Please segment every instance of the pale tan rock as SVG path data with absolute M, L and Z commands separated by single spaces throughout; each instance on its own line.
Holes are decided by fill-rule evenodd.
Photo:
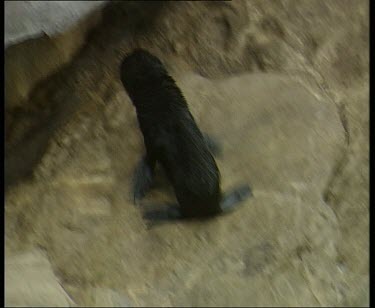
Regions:
M 306 251 L 305 261 L 312 266 L 319 266 L 315 259 L 309 260 L 307 256 L 318 253 L 321 259 L 334 268 L 335 244 L 339 236 L 336 217 L 318 196 L 328 181 L 337 156 L 345 142 L 344 131 L 334 106 L 325 101 L 323 95 L 316 95 L 299 83 L 279 74 L 248 74 L 215 81 L 191 74 L 176 77 L 201 128 L 216 137 L 223 146 L 223 156 L 218 162 L 222 175 L 224 191 L 238 184 L 249 182 L 255 194 L 233 215 L 216 219 L 210 222 L 189 225 L 172 223 L 147 231 L 141 217 L 141 209 L 133 207 L 130 197 L 130 180 L 135 166 L 143 151 L 134 111 L 126 95 L 119 110 L 127 120 L 98 139 L 82 130 L 76 130 L 80 140 L 74 147 L 75 157 L 61 160 L 47 152 L 39 177 L 43 179 L 42 175 L 55 160 L 69 167 L 61 174 L 73 178 L 90 176 L 97 164 L 86 164 L 109 156 L 111 163 L 101 171 L 112 175 L 117 180 L 105 186 L 95 183 L 65 185 L 59 180 L 61 172 L 52 173 L 52 185 L 45 186 L 46 194 L 55 196 L 51 201 L 40 199 L 40 206 L 46 210 L 36 215 L 44 222 L 37 230 L 41 233 L 48 232 L 50 242 L 60 244 L 49 245 L 51 257 L 68 281 L 83 281 L 105 285 L 109 281 L 126 290 L 135 305 L 245 305 L 250 302 L 257 306 L 291 302 L 301 305 L 305 300 L 312 304 L 335 304 L 335 292 L 316 300 L 315 277 L 312 273 L 306 279 L 303 267 L 286 266 L 291 273 L 278 273 L 276 269 L 289 259 L 298 264 L 299 256 Z M 331 275 L 318 278 L 334 285 L 339 279 L 337 269 Z M 100 199 L 110 195 L 111 207 L 100 203 Z M 255 292 L 250 292 L 245 286 L 257 285 Z M 259 287 L 270 283 L 269 291 Z M 79 126 L 71 124 L 68 129 L 75 129 Z M 272 277 L 279 277 L 274 282 L 268 282 Z M 99 151 L 99 143 L 107 151 Z M 96 155 L 87 160 L 89 152 Z M 226 292 L 220 291 L 227 282 Z M 114 101 L 122 96 L 114 95 Z M 92 124 L 93 133 L 96 125 Z
M 97 307 L 132 307 L 130 304 L 129 300 L 125 296 L 118 293 L 110 289 L 104 288 L 93 288 L 90 292 L 93 299 L 91 305 L 90 305 L 90 301 L 86 304 L 92 306 Z

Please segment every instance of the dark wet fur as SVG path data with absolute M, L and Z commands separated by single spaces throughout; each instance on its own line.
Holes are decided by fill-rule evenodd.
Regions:
M 144 50 L 138 49 L 123 59 L 121 66 L 121 80 L 136 109 L 140 128 L 143 134 L 146 148 L 146 154 L 137 167 L 134 182 L 134 200 L 140 200 L 151 188 L 156 163 L 160 163 L 173 187 L 179 205 L 170 209 L 170 218 L 210 217 L 232 209 L 238 203 L 248 197 L 251 193 L 249 186 L 245 186 L 224 197 L 220 188 L 220 174 L 211 150 L 219 151 L 217 144 L 201 132 L 188 108 L 186 101 L 176 83 L 168 73 L 159 59 Z

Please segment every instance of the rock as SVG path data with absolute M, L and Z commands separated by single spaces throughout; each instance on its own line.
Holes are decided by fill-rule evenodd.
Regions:
M 118 293 L 110 289 L 102 288 L 95 288 L 91 290 L 94 300 L 91 304 L 95 307 L 132 307 L 129 300 L 125 296 Z
M 85 43 L 87 34 L 100 20 L 100 11 L 92 10 L 100 5 L 100 1 L 79 3 L 74 2 L 69 4 L 57 1 L 44 2 L 30 1 L 6 1 L 5 6 L 5 28 L 5 43 L 9 45 L 5 51 L 5 73 L 7 77 L 5 81 L 5 93 L 6 109 L 23 106 L 35 86 L 59 70 L 71 60 Z M 63 25 L 61 30 L 53 29 L 59 23 Z M 73 21 L 65 15 L 70 13 L 74 16 Z M 46 10 L 44 18 L 40 18 L 44 8 Z M 81 8 L 84 17 L 79 14 Z M 43 35 L 44 31 L 51 36 Z M 78 6 L 76 12 L 74 6 Z M 20 14 L 25 16 L 21 19 Z M 92 13 L 85 16 L 88 12 Z M 61 17 L 57 18 L 60 13 Z
M 227 162 L 222 164 L 223 181 L 230 177 L 239 180 L 237 173 L 246 165 L 246 178 L 254 185 L 255 194 L 258 184 L 260 190 L 266 189 L 271 181 L 274 190 L 293 190 L 297 186 L 310 191 L 319 191 L 324 188 L 332 171 L 335 158 L 344 145 L 344 132 L 337 113 L 334 106 L 327 101 L 318 101 L 303 85 L 289 80 L 281 75 L 261 74 L 254 75 L 244 75 L 221 81 L 211 81 L 198 77 L 186 78 L 181 84 L 202 128 L 223 140 L 224 152 Z M 233 163 L 225 176 L 228 160 Z M 250 161 L 257 161 L 257 164 L 251 164 Z M 319 93 L 316 88 L 314 93 Z M 200 104 L 194 104 L 198 100 Z
M 19 255 L 7 256 L 5 262 L 5 306 L 18 307 L 52 307 L 66 307 L 74 305 L 73 301 L 69 297 L 59 283 L 58 279 L 55 276 L 48 260 L 40 251 L 34 250 Z
M 312 92 L 299 83 L 281 74 L 248 74 L 220 80 L 212 80 L 193 74 L 175 76 L 201 128 L 218 139 L 223 147 L 223 158 L 218 160 L 224 191 L 240 183 L 248 182 L 252 187 L 254 195 L 240 210 L 227 217 L 222 217 L 205 224 L 181 225 L 164 225 L 147 232 L 141 220 L 141 209 L 134 209 L 129 195 L 132 172 L 143 150 L 134 112 L 128 97 L 117 95 L 111 96 L 125 120 L 114 129 L 104 131 L 99 139 L 92 136 L 102 125 L 101 121 L 93 121 L 89 134 L 83 133 L 86 129 L 73 121 L 65 130 L 77 133 L 80 142 L 63 145 L 66 151 L 74 150 L 74 160 L 61 152 L 47 151 L 42 168 L 38 172 L 38 179 L 56 184 L 45 185 L 45 195 L 55 196 L 53 200 L 41 199 L 37 201 L 44 210 L 37 215 L 41 221 L 46 221 L 38 232 L 42 234 L 48 230 L 49 240 L 41 243 L 48 246 L 52 257 L 66 281 L 78 281 L 103 285 L 108 283 L 127 290 L 131 300 L 139 305 L 244 305 L 248 303 L 269 305 L 291 302 L 300 306 L 303 302 L 316 305 L 315 291 L 311 286 L 318 278 L 333 286 L 339 279 L 338 271 L 333 270 L 329 276 L 311 274 L 305 282 L 304 267 L 297 261 L 303 258 L 307 265 L 319 267 L 321 263 L 309 258 L 310 254 L 319 254 L 321 262 L 325 260 L 327 268 L 333 266 L 336 255 L 335 245 L 338 237 L 336 217 L 320 198 L 320 193 L 330 178 L 336 157 L 345 143 L 344 132 L 336 110 L 319 92 Z M 101 170 L 116 179 L 104 191 L 98 183 L 80 184 L 74 181 L 67 185 L 61 181 L 61 175 L 65 178 L 90 177 L 89 160 L 97 164 L 95 159 L 87 160 L 88 153 L 100 154 L 99 148 L 107 149 L 101 155 L 109 157 L 111 163 Z M 277 273 L 277 268 L 290 257 L 299 269 L 289 267 L 290 273 Z M 335 304 L 336 292 L 320 297 L 320 304 Z M 69 167 L 62 172 L 49 172 L 48 168 L 55 168 L 53 161 Z M 101 198 L 111 195 L 112 209 L 98 203 Z M 270 290 L 266 288 L 269 275 L 277 277 Z M 90 217 L 101 218 L 94 224 L 87 222 Z M 250 292 L 248 286 L 257 285 L 256 291 Z M 221 291 L 227 283 L 226 292 Z M 108 109 L 113 102 L 107 102 Z

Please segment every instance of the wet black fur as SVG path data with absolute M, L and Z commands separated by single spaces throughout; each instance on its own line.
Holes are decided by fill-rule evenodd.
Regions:
M 220 186 L 220 173 L 206 138 L 199 129 L 180 90 L 159 59 L 145 50 L 137 49 L 123 59 L 120 70 L 122 82 L 136 109 L 139 125 L 144 137 L 144 141 L 147 153 L 138 166 L 135 176 L 134 196 L 136 200 L 142 198 L 151 187 L 156 162 L 160 163 L 174 189 L 175 194 L 179 204 L 179 215 L 183 217 L 209 217 L 230 209 L 235 204 L 247 197 L 250 193 L 250 189 L 247 185 L 224 198 Z

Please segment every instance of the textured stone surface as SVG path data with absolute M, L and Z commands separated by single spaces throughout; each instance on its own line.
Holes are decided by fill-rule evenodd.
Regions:
M 102 130 L 103 123 L 97 118 L 87 130 L 77 122 L 67 128 L 67 135 L 78 133 L 78 142 L 62 147 L 55 157 L 47 153 L 40 166 L 39 174 L 52 174 L 43 189 L 43 196 L 35 200 L 39 210 L 33 214 L 36 221 L 47 221 L 35 232 L 43 234 L 48 231 L 48 241 L 36 240 L 42 245 L 46 245 L 64 281 L 70 282 L 93 283 L 124 289 L 134 302 L 140 305 L 245 305 L 250 301 L 256 305 L 286 303 L 293 298 L 296 305 L 321 303 L 327 305 L 335 303 L 335 292 L 327 293 L 318 303 L 314 296 L 321 286 L 311 287 L 309 279 L 313 281 L 319 273 L 309 273 L 308 265 L 315 266 L 318 258 L 330 264 L 332 273 L 322 277 L 327 285 L 336 285 L 339 274 L 336 263 L 337 220 L 331 209 L 322 200 L 319 193 L 328 181 L 337 156 L 344 145 L 344 131 L 335 108 L 322 98 L 318 99 L 301 84 L 282 75 L 272 74 L 243 75 L 217 81 L 206 79 L 193 73 L 176 77 L 202 129 L 214 135 L 223 146 L 223 158 L 218 161 L 225 191 L 244 181 L 251 183 L 255 197 L 247 201 L 245 207 L 228 217 L 216 219 L 206 224 L 168 224 L 148 231 L 140 217 L 140 209 L 133 209 L 129 193 L 129 182 L 133 169 L 143 150 L 131 103 L 123 91 L 113 97 L 114 101 L 107 101 L 107 106 L 119 106 L 123 124 L 117 124 L 115 131 Z M 257 295 L 245 286 L 270 284 L 268 290 Z M 286 273 L 278 273 L 277 268 L 288 261 L 297 264 L 297 270 L 286 263 Z M 48 160 L 59 161 L 64 169 L 47 173 L 48 168 L 59 168 Z M 97 181 L 93 179 L 112 173 L 112 180 Z M 112 122 L 111 113 L 101 121 Z M 64 156 L 65 151 L 72 152 L 74 156 Z M 291 285 L 285 289 L 285 282 Z M 221 291 L 226 283 L 225 292 Z
M 16 255 L 25 247 L 38 245 L 45 249 L 61 284 L 78 305 L 112 305 L 160 306 L 367 306 L 369 301 L 368 266 L 368 36 L 368 1 L 260 1 L 227 2 L 171 2 L 142 9 L 142 4 L 113 3 L 103 13 L 103 24 L 94 31 L 85 46 L 67 67 L 41 85 L 23 104 L 33 110 L 46 110 L 46 127 L 35 119 L 25 123 L 14 118 L 15 133 L 10 134 L 10 143 L 27 144 L 30 128 L 46 145 L 39 162 L 32 166 L 33 177 L 8 190 L 6 204 L 6 246 L 9 255 Z M 118 64 L 123 54 L 135 46 L 143 46 L 161 57 L 180 85 L 201 128 L 216 137 L 223 146 L 223 156 L 217 160 L 221 170 L 224 191 L 247 180 L 255 193 L 237 212 L 203 223 L 169 223 L 149 228 L 142 218 L 143 208 L 134 208 L 130 196 L 131 174 L 144 148 L 132 105 L 118 80 Z M 157 203 L 173 198 L 169 189 L 163 187 L 149 194 L 147 201 Z M 54 127 L 54 133 L 43 139 L 48 124 Z M 52 121 L 57 113 L 59 122 Z
M 92 292 L 92 303 L 88 302 L 87 305 L 98 307 L 132 307 L 129 300 L 124 296 L 110 289 L 102 288 L 93 288 L 91 292 Z

